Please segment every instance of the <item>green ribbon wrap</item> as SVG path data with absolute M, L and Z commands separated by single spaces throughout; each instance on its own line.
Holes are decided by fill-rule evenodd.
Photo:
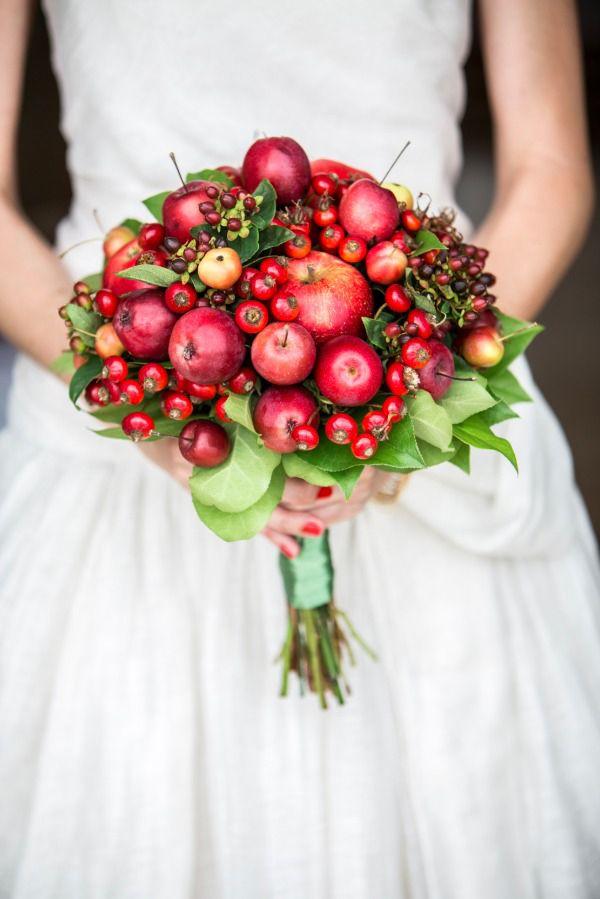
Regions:
M 326 529 L 321 536 L 313 538 L 300 538 L 301 551 L 296 558 L 290 559 L 280 553 L 280 567 L 289 604 L 299 610 L 310 610 L 326 605 L 333 599 L 333 566 L 328 533 Z

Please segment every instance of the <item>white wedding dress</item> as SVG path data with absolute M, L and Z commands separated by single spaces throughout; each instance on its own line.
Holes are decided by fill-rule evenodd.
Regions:
M 7 428 L 0 437 L 0 897 L 16 899 L 589 899 L 600 896 L 600 654 L 597 556 L 563 434 L 522 363 L 518 373 L 537 400 L 500 429 L 514 444 L 521 466 L 518 478 L 503 457 L 474 450 L 471 478 L 449 465 L 415 476 L 396 506 L 370 505 L 358 520 L 333 528 L 338 598 L 381 658 L 377 664 L 364 657 L 351 673 L 353 696 L 346 706 L 322 713 L 313 698 L 277 698 L 279 669 L 272 663 L 283 635 L 285 611 L 275 549 L 263 538 L 231 546 L 221 542 L 197 520 L 188 495 L 128 443 L 101 440 L 68 401 L 64 385 L 22 356 L 17 363 Z M 461 157 L 458 123 L 465 98 L 461 65 L 468 47 L 470 8 L 466 0 L 399 0 L 382 3 L 256 0 L 222 7 L 197 0 L 46 0 L 74 191 L 73 207 L 58 231 L 61 249 L 95 233 L 94 208 L 107 227 L 130 215 L 145 216 L 139 199 L 177 184 L 167 152 L 175 150 L 183 170 L 240 161 L 256 130 L 296 137 L 312 156 L 338 157 L 381 174 L 406 138 L 413 142 L 394 175 L 442 205 L 450 203 Z M 100 245 L 88 244 L 65 257 L 73 278 L 99 269 Z

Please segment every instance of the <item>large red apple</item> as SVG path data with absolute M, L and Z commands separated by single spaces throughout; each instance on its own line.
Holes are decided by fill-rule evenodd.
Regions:
M 368 179 L 360 179 L 351 185 L 342 198 L 339 208 L 339 219 L 341 224 L 350 236 L 359 237 L 367 241 L 374 240 L 385 240 L 393 234 L 399 223 L 399 212 L 398 203 L 393 193 L 389 190 Z
M 207 306 L 194 309 L 179 317 L 172 331 L 169 346 L 169 357 L 176 370 L 182 377 L 199 384 L 215 384 L 228 380 L 240 370 L 245 354 L 245 347 L 243 335 L 231 316 L 219 310 Z
M 262 179 L 268 179 L 276 191 L 279 206 L 286 206 L 302 198 L 308 189 L 311 177 L 310 163 L 304 150 L 297 142 L 288 137 L 270 137 L 256 140 L 247 151 L 242 166 L 242 176 L 245 187 L 253 192 Z
M 365 341 L 353 336 L 341 336 L 328 341 L 320 350 L 314 372 L 314 378 L 320 392 L 334 403 L 341 406 L 358 406 L 369 402 L 379 389 L 383 379 L 383 368 L 380 358 L 372 346 Z
M 455 365 L 452 353 L 446 345 L 433 339 L 428 341 L 428 346 L 431 353 L 431 358 L 418 372 L 420 387 L 430 393 L 433 399 L 437 400 L 444 396 L 450 388 L 455 371 Z
M 145 284 L 145 289 L 133 291 L 119 303 L 113 321 L 115 331 L 127 352 L 139 359 L 163 360 L 167 358 L 170 334 L 178 317 L 168 309 L 163 300 L 163 290 L 156 288 L 149 288 Z
M 163 205 L 163 222 L 167 235 L 175 237 L 181 244 L 191 239 L 191 228 L 204 223 L 206 217 L 199 211 L 199 204 L 211 199 L 206 195 L 206 188 L 211 186 L 219 188 L 224 187 L 209 181 L 198 180 L 190 182 L 169 194 L 165 199 Z
M 316 413 L 318 407 L 314 396 L 302 386 L 284 386 L 282 387 L 269 387 L 262 393 L 255 407 L 253 419 L 256 430 L 261 436 L 267 448 L 280 453 L 290 453 L 297 450 L 297 443 L 290 435 L 297 425 L 311 424 L 315 426 L 318 422 Z
M 368 282 L 356 268 L 329 254 L 313 251 L 302 259 L 288 261 L 288 278 L 281 290 L 285 295 L 296 297 L 300 314 L 295 320 L 310 332 L 317 344 L 343 334 L 359 335 L 363 333 L 362 317 L 370 317 L 373 311 L 373 299 Z
M 312 176 L 323 173 L 337 175 L 340 179 L 345 180 L 360 179 L 364 178 L 375 181 L 376 179 L 369 173 L 338 161 L 321 158 L 310 162 Z
M 252 344 L 251 353 L 252 362 L 257 372 L 269 382 L 280 385 L 296 384 L 307 378 L 313 368 L 316 357 L 316 347 L 313 338 L 303 326 L 293 322 L 274 322 L 263 329 L 255 338 Z

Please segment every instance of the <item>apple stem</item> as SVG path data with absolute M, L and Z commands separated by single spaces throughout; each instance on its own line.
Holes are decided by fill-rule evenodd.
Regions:
M 468 381 L 473 382 L 477 381 L 477 378 L 473 376 L 464 377 L 460 377 L 453 375 L 451 375 L 445 372 L 439 371 L 438 375 L 449 379 L 455 381 Z
M 102 240 L 102 237 L 99 236 L 82 240 L 70 246 L 59 254 L 58 258 L 62 259 L 68 253 L 72 250 L 82 245 L 87 244 L 91 242 L 96 242 Z
M 409 139 L 404 145 L 397 155 L 393 162 L 379 182 L 380 187 L 383 182 L 384 182 L 395 166 L 403 154 L 410 145 L 411 141 Z
M 106 233 L 106 229 L 104 228 L 97 209 L 93 209 L 93 215 L 94 219 L 100 230 L 103 235 Z
M 287 326 L 285 329 L 284 335 L 284 339 L 282 345 L 284 348 L 287 344 L 288 336 L 289 332 L 289 328 Z
M 174 152 L 172 150 L 169 154 L 169 156 L 174 165 L 181 182 L 184 189 L 187 190 L 187 185 L 183 177 L 175 156 Z

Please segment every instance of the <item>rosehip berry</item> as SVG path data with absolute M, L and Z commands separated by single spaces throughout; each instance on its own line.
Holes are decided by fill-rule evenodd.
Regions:
M 255 299 L 266 301 L 270 300 L 275 294 L 277 290 L 277 281 L 269 274 L 258 273 L 250 282 L 250 292 Z
M 103 406 L 107 405 L 109 400 L 106 392 L 101 393 L 102 383 L 100 380 L 92 380 L 85 389 L 85 399 L 92 405 L 98 405 Z
M 324 228 L 319 235 L 319 243 L 322 248 L 331 251 L 337 249 L 345 235 L 345 230 L 338 224 L 333 224 Z
M 136 405 L 142 402 L 144 398 L 144 391 L 139 381 L 131 379 L 125 379 L 119 383 L 120 392 L 120 402 Z
M 426 341 L 419 337 L 415 337 L 408 340 L 402 347 L 401 354 L 404 364 L 418 370 L 424 367 L 431 357 L 431 352 Z
M 305 257 L 311 252 L 312 246 L 310 238 L 303 234 L 296 234 L 296 236 L 290 240 L 284 243 L 283 248 L 286 254 L 290 257 L 296 259 L 300 259 Z
M 97 311 L 103 316 L 107 318 L 112 318 L 116 311 L 118 303 L 118 298 L 112 291 L 105 289 L 99 289 L 95 295 L 94 304 Z
M 423 258 L 425 262 L 429 265 L 433 265 L 435 263 L 439 250 L 437 249 L 433 249 L 423 254 Z
M 416 335 L 425 339 L 431 336 L 433 328 L 431 323 L 428 319 L 425 312 L 421 309 L 416 308 L 411 310 L 408 314 L 407 319 L 408 323 L 416 326 Z
M 269 314 L 266 306 L 257 300 L 248 300 L 239 304 L 235 311 L 235 322 L 242 331 L 249 334 L 257 334 L 265 328 L 269 320 Z
M 365 257 L 367 253 L 367 243 L 361 238 L 346 236 L 340 242 L 338 248 L 338 254 L 342 260 L 351 264 L 356 264 L 362 261 Z
M 420 230 L 421 226 L 421 221 L 413 210 L 405 210 L 401 216 L 402 224 L 405 229 L 410 232 L 416 232 Z
M 167 287 L 165 291 L 164 298 L 165 305 L 173 312 L 177 314 L 182 314 L 190 310 L 195 306 L 197 299 L 197 292 L 190 283 L 184 284 L 180 282 L 174 282 Z
M 386 383 L 389 389 L 394 395 L 399 396 L 406 395 L 410 390 L 405 382 L 404 373 L 404 365 L 399 362 L 393 362 L 388 366 L 386 374 Z
M 309 451 L 315 449 L 319 442 L 319 435 L 317 430 L 313 427 L 309 425 L 298 425 L 291 431 L 291 436 L 294 441 L 296 441 L 298 449 L 302 451 Z
M 411 251 L 411 247 L 408 235 L 403 231 L 399 230 L 390 237 L 390 240 L 394 245 L 408 256 Z
M 103 378 L 116 383 L 122 381 L 127 377 L 128 371 L 128 363 L 120 356 L 109 356 L 104 360 L 104 364 L 102 370 L 102 378 Z
M 151 250 L 156 249 L 162 244 L 165 237 L 165 229 L 160 223 L 148 223 L 141 226 L 138 238 L 138 242 L 141 248 L 145 250 Z
M 200 400 L 207 401 L 211 400 L 216 396 L 217 390 L 216 385 L 210 384 L 200 384 L 184 379 L 182 387 L 183 390 L 192 397 Z
M 261 261 L 260 266 L 260 271 L 264 274 L 271 276 L 275 281 L 277 286 L 283 285 L 288 279 L 288 269 L 286 257 L 279 257 L 277 258 L 268 258 Z
M 337 182 L 329 175 L 324 173 L 320 173 L 313 176 L 311 183 L 312 188 L 315 194 L 322 197 L 325 193 L 331 197 L 335 195 L 337 187 Z
M 381 410 L 371 410 L 364 415 L 362 422 L 362 426 L 365 432 L 372 434 L 378 441 L 386 439 L 389 431 L 389 423 L 387 415 Z
M 390 322 L 384 327 L 383 332 L 388 339 L 392 340 L 398 337 L 401 333 L 401 328 L 398 322 Z
M 337 222 L 338 214 L 337 207 L 332 204 L 324 204 L 319 208 L 315 209 L 313 216 L 313 222 L 320 227 L 325 228 Z
M 385 295 L 385 301 L 388 307 L 393 311 L 397 313 L 403 313 L 408 311 L 412 305 L 410 298 L 403 287 L 397 283 L 393 283 L 386 288 Z
M 407 415 L 407 408 L 405 403 L 400 396 L 389 396 L 383 403 L 382 410 L 386 416 L 388 421 L 392 423 L 402 420 Z
M 236 394 L 242 395 L 251 393 L 254 389 L 258 380 L 258 376 L 252 368 L 248 367 L 244 367 L 231 379 L 229 380 L 228 385 L 231 391 Z
M 104 404 L 111 403 L 116 404 L 120 403 L 121 392 L 120 388 L 120 384 L 104 379 L 100 383 L 98 394 Z
M 234 289 L 237 296 L 242 299 L 247 299 L 251 294 L 250 283 L 255 276 L 259 273 L 258 269 L 252 267 L 248 267 L 243 270 L 241 277 L 234 286 Z
M 214 411 L 217 418 L 224 423 L 228 423 L 233 420 L 226 414 L 225 405 L 229 396 L 220 396 L 216 401 L 214 407 Z
M 182 420 L 187 418 L 193 413 L 193 405 L 189 397 L 184 393 L 173 391 L 169 391 L 164 396 L 162 402 L 162 408 L 165 415 L 174 420 Z
M 341 445 L 345 445 L 351 443 L 358 435 L 358 427 L 357 423 L 353 417 L 346 413 L 335 413 L 329 417 L 325 424 L 325 432 L 328 439 L 332 442 Z
M 293 294 L 281 293 L 277 293 L 273 299 L 270 306 L 271 312 L 274 318 L 280 321 L 293 321 L 299 314 L 299 307 L 297 299 Z
M 153 434 L 154 428 L 154 421 L 151 416 L 143 412 L 132 412 L 125 416 L 121 423 L 122 431 L 135 442 L 149 438 Z
M 161 364 L 151 362 L 141 366 L 138 373 L 138 379 L 145 392 L 149 394 L 153 394 L 164 389 L 168 385 L 169 376 L 167 371 Z
M 372 457 L 376 452 L 378 444 L 377 440 L 371 433 L 361 433 L 351 443 L 350 448 L 353 455 L 360 460 L 366 460 Z

